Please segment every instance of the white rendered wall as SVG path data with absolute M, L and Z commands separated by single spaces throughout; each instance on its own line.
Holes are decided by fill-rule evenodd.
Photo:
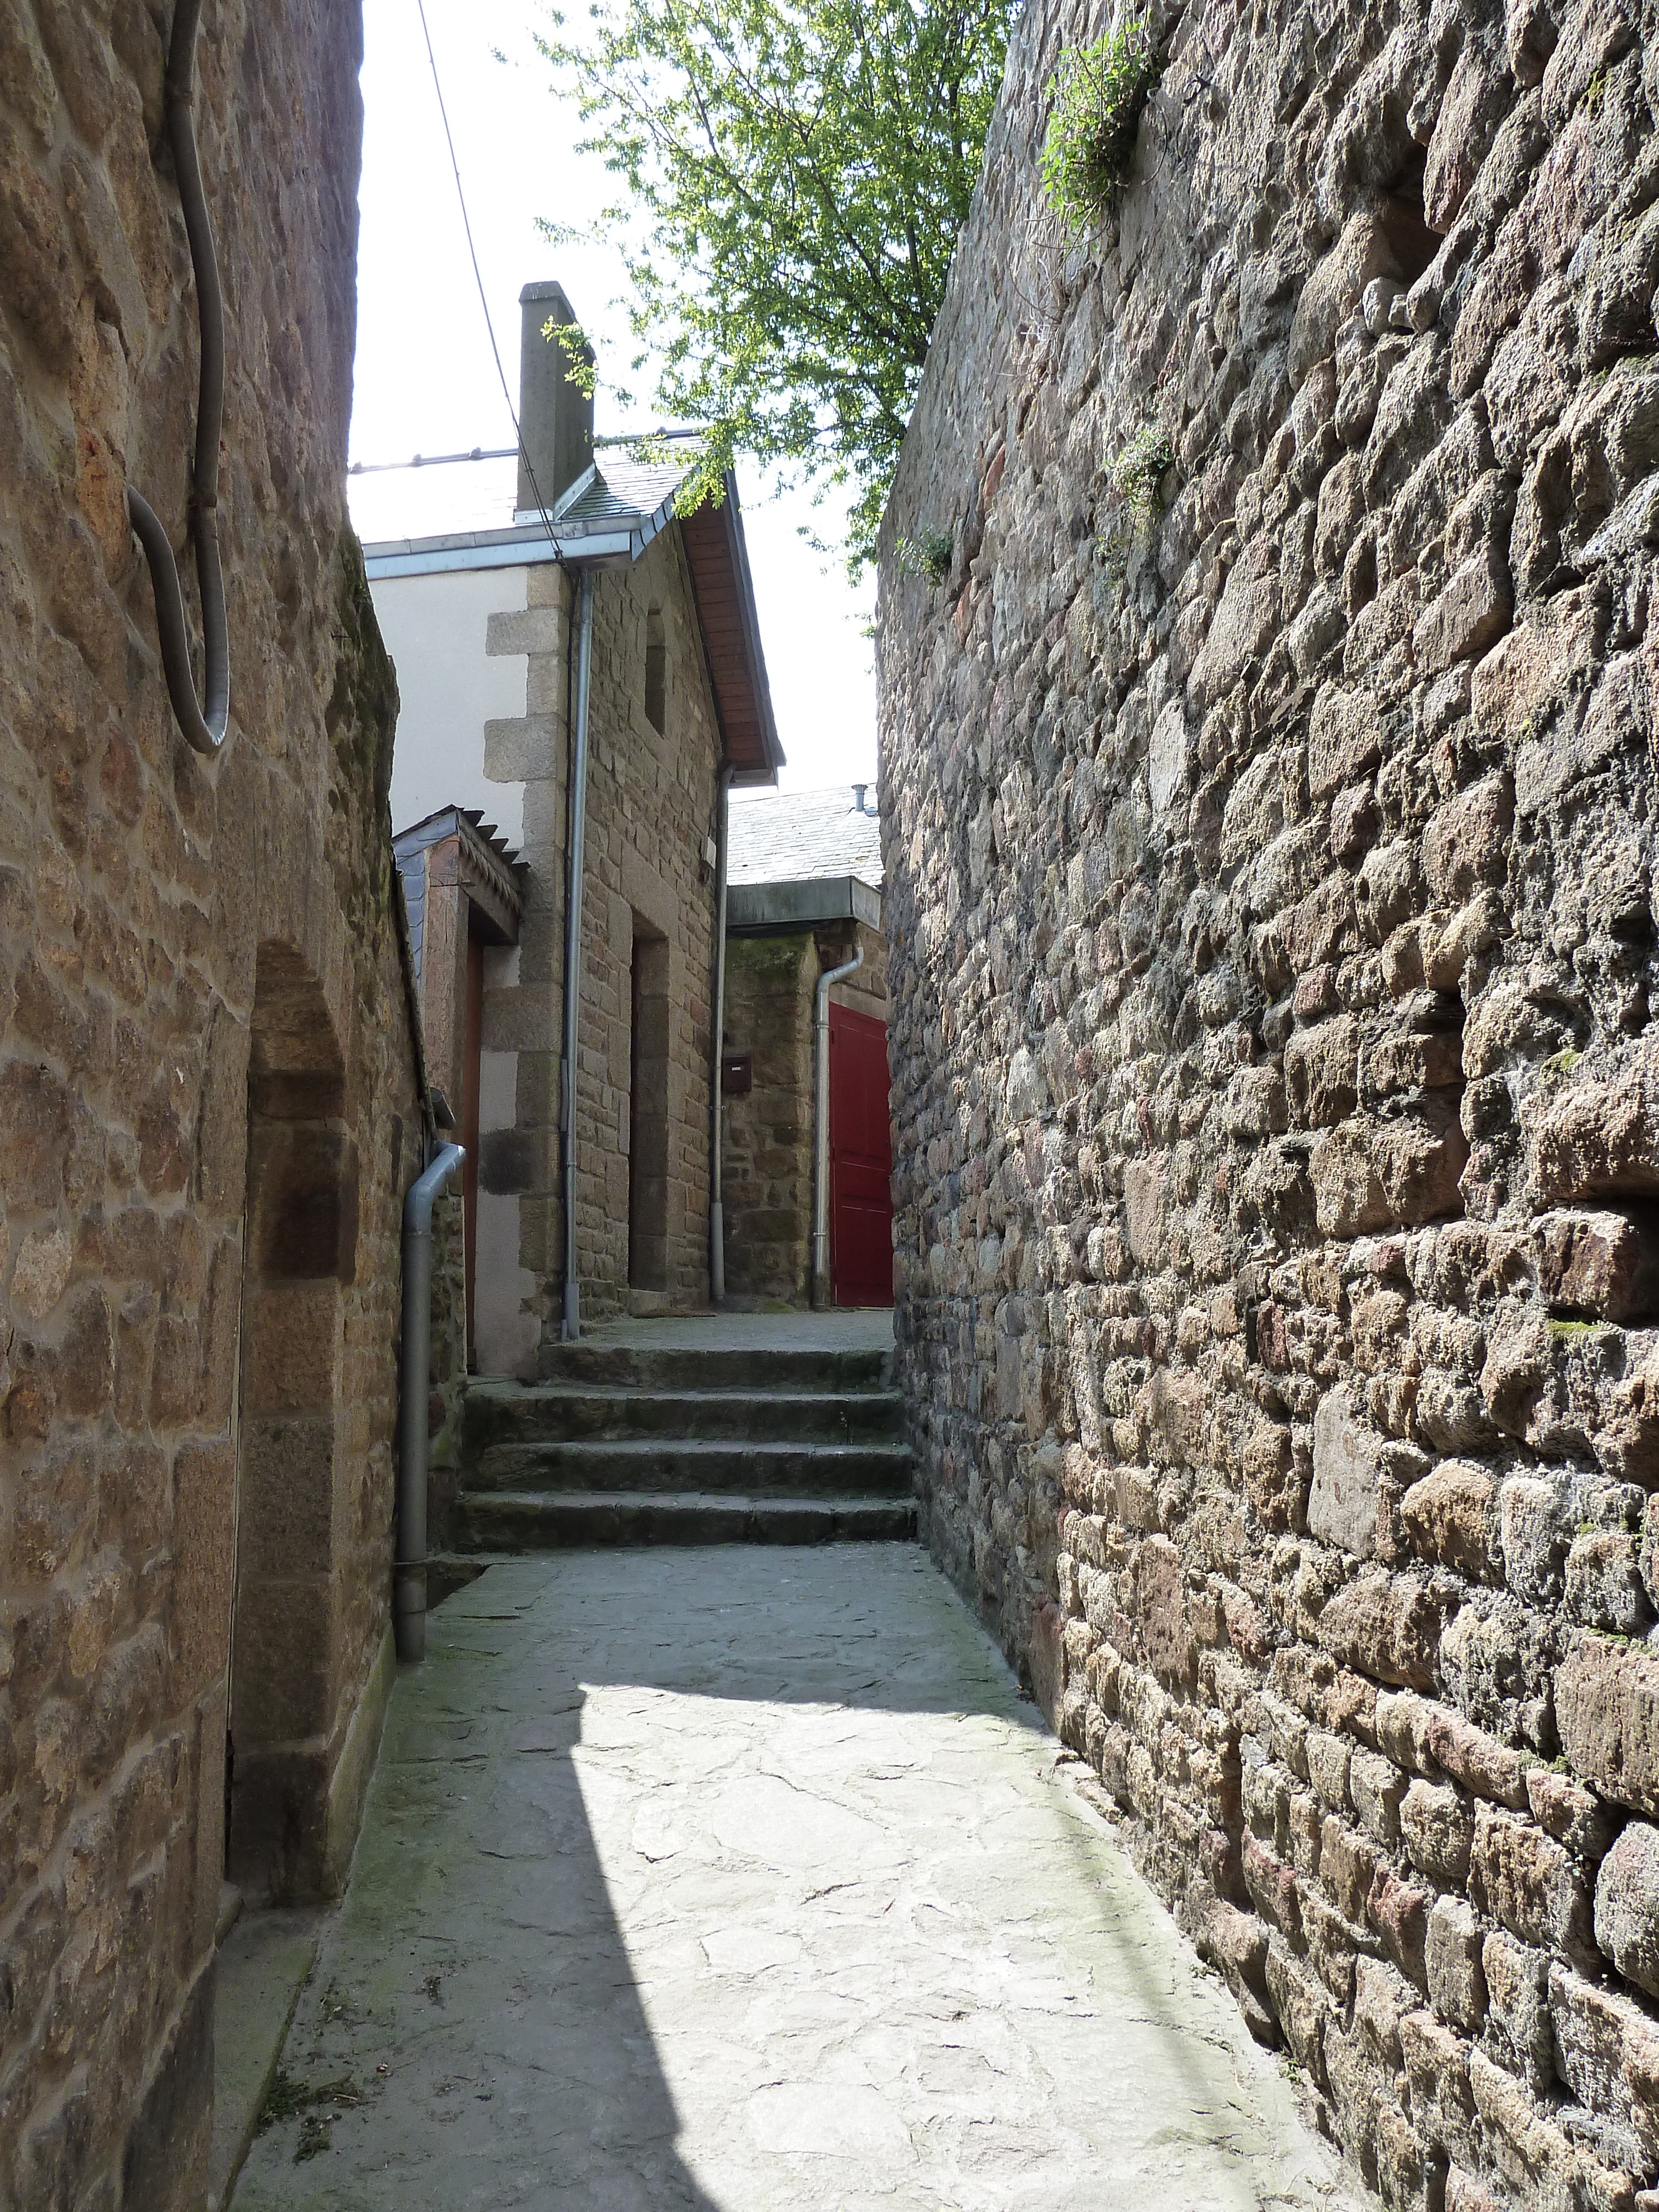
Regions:
M 382 634 L 396 667 L 400 701 L 391 790 L 392 827 L 398 833 L 446 806 L 476 807 L 516 847 L 522 846 L 524 785 L 489 781 L 484 775 L 484 729 L 488 720 L 523 717 L 527 710 L 527 656 L 486 654 L 486 633 L 490 613 L 526 608 L 527 570 L 517 567 L 386 579 L 370 585 Z

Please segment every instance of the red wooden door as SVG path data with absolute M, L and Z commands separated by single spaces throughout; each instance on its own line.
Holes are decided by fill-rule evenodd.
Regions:
M 890 1306 L 893 1297 L 890 1126 L 886 1024 L 832 1002 L 829 1009 L 830 1050 L 830 1251 L 833 1296 L 841 1306 Z

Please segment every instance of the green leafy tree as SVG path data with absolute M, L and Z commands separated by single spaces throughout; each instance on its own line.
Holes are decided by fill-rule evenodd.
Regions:
M 581 37 L 568 34 L 562 15 L 538 44 L 588 126 L 581 150 L 598 153 L 628 190 L 603 222 L 626 261 L 634 335 L 659 361 L 656 402 L 669 417 L 708 426 L 687 503 L 719 496 L 725 469 L 738 453 L 850 489 L 849 564 L 869 558 L 958 236 L 965 221 L 1000 79 L 1013 0 L 596 0 Z

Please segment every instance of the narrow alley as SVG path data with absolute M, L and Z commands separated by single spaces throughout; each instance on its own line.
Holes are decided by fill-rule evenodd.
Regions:
M 1062 2200 L 1075 2209 L 1352 2205 L 1358 2201 L 1299 2117 L 1291 2087 L 1135 1875 L 1036 1711 L 939 1571 L 908 1545 L 570 1552 L 496 1564 L 433 1613 L 428 1661 L 398 1683 L 349 1891 L 325 1933 L 234 2200 L 237 2209 L 562 2206 L 644 2212 L 926 2207 L 986 2212 Z

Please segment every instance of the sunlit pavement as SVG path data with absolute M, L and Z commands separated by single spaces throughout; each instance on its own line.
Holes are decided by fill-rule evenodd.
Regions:
M 613 2212 L 923 2207 L 969 2212 L 1062 2203 L 1072 2212 L 1358 2204 L 1279 2075 L 1139 1881 L 1055 1744 L 963 1606 L 919 1553 L 896 1546 L 572 1554 L 496 1565 L 431 1617 L 428 1659 L 398 1682 L 347 1899 L 330 1928 L 285 2048 L 276 2118 L 257 2138 L 234 2199 L 238 2212 L 264 2207 L 577 2207 Z

